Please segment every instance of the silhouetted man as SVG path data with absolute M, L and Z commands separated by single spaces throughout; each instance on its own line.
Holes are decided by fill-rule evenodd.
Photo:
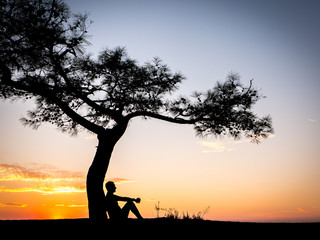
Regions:
M 113 181 L 108 181 L 105 185 L 108 192 L 107 192 L 105 200 L 106 208 L 107 211 L 110 219 L 115 220 L 120 220 L 127 219 L 130 211 L 139 219 L 143 219 L 139 211 L 134 203 L 134 202 L 139 203 L 140 203 L 141 199 L 139 198 L 135 198 L 137 199 L 126 197 L 121 197 L 113 194 L 116 190 L 116 187 Z M 125 201 L 127 202 L 121 210 L 120 206 L 118 205 L 118 201 Z

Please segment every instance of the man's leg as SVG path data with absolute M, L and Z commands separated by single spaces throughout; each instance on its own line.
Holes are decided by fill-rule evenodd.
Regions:
M 134 201 L 128 201 L 124 206 L 122 209 L 122 213 L 125 218 L 129 218 L 128 217 L 130 211 L 139 219 L 143 219 L 143 218 L 140 213 L 136 206 L 133 202 Z

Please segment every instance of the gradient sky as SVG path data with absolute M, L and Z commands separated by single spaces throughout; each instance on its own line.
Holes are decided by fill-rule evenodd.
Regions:
M 197 138 L 191 126 L 182 126 L 155 120 L 134 119 L 123 137 L 115 148 L 106 178 L 117 182 L 117 194 L 142 198 L 139 208 L 145 217 L 156 217 L 154 205 L 160 202 L 160 208 L 175 208 L 181 212 L 197 213 L 210 206 L 205 218 L 216 220 L 264 221 L 320 221 L 320 110 L 319 106 L 320 78 L 320 1 L 300 0 L 252 1 L 248 0 L 186 1 L 67 0 L 72 12 L 88 12 L 93 22 L 89 29 L 91 46 L 86 49 L 95 56 L 103 49 L 125 46 L 130 56 L 142 64 L 158 55 L 174 71 L 181 71 L 187 79 L 181 85 L 178 94 L 189 95 L 195 90 L 201 91 L 213 87 L 217 80 L 224 80 L 229 71 L 238 72 L 246 86 L 253 77 L 254 84 L 267 97 L 255 105 L 255 112 L 261 116 L 270 114 L 273 119 L 275 134 L 259 145 L 253 144 L 246 139 L 236 141 L 228 138 Z M 60 133 L 52 126 L 44 125 L 36 131 L 23 127 L 19 120 L 33 105 L 32 101 L 11 103 L 0 101 L 0 219 L 61 218 L 88 217 L 85 187 L 85 175 L 94 155 L 97 142 L 96 137 L 84 132 L 75 137 Z

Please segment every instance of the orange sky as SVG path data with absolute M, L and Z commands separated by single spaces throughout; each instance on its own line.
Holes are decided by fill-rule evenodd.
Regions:
M 192 179 L 181 184 L 176 177 L 172 183 L 169 179 L 162 179 L 160 187 L 131 180 L 118 178 L 108 179 L 117 182 L 119 195 L 132 195 L 138 193 L 143 200 L 140 207 L 145 216 L 150 217 L 156 216 L 154 205 L 160 203 L 160 208 L 175 208 L 181 212 L 197 213 L 209 206 L 210 210 L 205 218 L 225 220 L 282 221 L 302 221 L 319 217 L 319 209 L 317 209 L 319 194 L 313 193 L 311 189 L 318 186 L 309 186 L 310 189 L 305 189 L 306 186 L 297 186 L 298 180 L 290 186 L 295 189 L 285 189 L 273 180 L 263 182 L 255 177 L 256 181 L 252 181 L 253 176 L 247 177 L 241 174 L 242 169 L 237 168 L 238 173 L 241 177 L 240 182 L 236 173 L 232 173 L 229 182 L 219 182 L 219 176 L 215 177 L 215 184 L 208 182 L 203 182 Z M 85 175 L 79 172 L 63 171 L 50 165 L 31 163 L 24 166 L 5 164 L 0 164 L 0 181 L 3 186 L 0 190 L 1 198 L 1 218 L 22 218 L 26 219 L 33 218 L 65 218 L 88 217 L 85 189 Z M 160 211 L 160 216 L 165 213 L 165 211 Z M 197 193 L 193 196 L 190 192 Z M 310 199 L 304 197 L 309 195 Z M 185 185 L 185 189 L 180 188 Z
M 176 125 L 153 121 L 138 120 L 133 122 L 127 133 L 117 146 L 112 158 L 106 180 L 114 180 L 117 185 L 117 194 L 132 197 L 141 197 L 142 201 L 139 207 L 144 217 L 155 217 L 157 213 L 154 206 L 159 202 L 161 208 L 175 208 L 180 212 L 196 213 L 210 207 L 204 218 L 216 220 L 263 221 L 319 221 L 320 212 L 319 203 L 320 198 L 318 177 L 316 173 L 317 161 L 300 161 L 301 157 L 295 153 L 289 154 L 289 158 L 284 160 L 281 152 L 271 154 L 270 149 L 275 150 L 279 140 L 277 134 L 258 146 L 247 141 L 215 140 L 208 144 L 203 144 L 210 141 L 194 137 L 192 128 L 184 127 L 176 129 Z M 36 131 L 17 125 L 25 136 L 33 137 L 33 148 L 24 156 L 24 160 L 18 161 L 21 153 L 19 151 L 8 153 L 6 161 L 1 160 L 0 169 L 0 219 L 77 218 L 88 217 L 85 183 L 86 167 L 82 166 L 84 161 L 88 166 L 91 160 L 86 153 L 94 154 L 95 137 L 84 133 L 73 139 L 48 127 L 42 128 Z M 34 154 L 43 140 L 44 136 L 50 134 L 52 141 L 44 152 L 57 161 L 48 162 L 41 154 Z M 166 135 L 172 144 L 163 144 Z M 61 159 L 70 152 L 71 159 Z M 148 130 L 156 129 L 151 138 Z M 131 139 L 134 135 L 140 135 L 138 140 Z M 146 132 L 137 134 L 143 126 Z M 27 153 L 21 145 L 19 150 Z M 160 211 L 160 216 L 164 215 L 166 211 Z M 33 158 L 34 162 L 29 161 Z
M 95 1 L 66 0 L 73 12 L 90 12 L 89 18 L 94 21 L 89 30 L 91 46 L 87 49 L 95 57 L 104 47 L 126 46 L 129 55 L 142 64 L 158 55 L 174 72 L 180 71 L 187 77 L 176 94 L 189 95 L 194 91 L 203 91 L 213 87 L 216 81 L 223 81 L 230 71 L 238 72 L 245 86 L 254 78 L 253 84 L 268 98 L 261 100 L 253 109 L 259 116 L 272 115 L 275 134 L 258 146 L 245 139 L 237 140 L 211 137 L 197 138 L 192 126 L 181 126 L 156 120 L 134 119 L 115 148 L 106 178 L 117 182 L 117 194 L 132 197 L 141 197 L 142 201 L 138 206 L 145 217 L 156 217 L 155 204 L 160 203 L 160 208 L 175 208 L 180 212 L 196 213 L 210 207 L 204 218 L 215 220 L 264 221 L 320 221 L 320 94 L 320 47 L 319 15 L 320 5 L 317 1 L 212 1 L 199 0 L 190 1 Z M 0 102 L 0 219 L 76 218 L 88 217 L 87 203 L 85 189 L 85 176 L 95 153 L 97 142 L 96 137 L 84 132 L 74 138 L 57 131 L 53 126 L 43 125 L 36 131 L 24 127 L 18 120 L 35 107 L 32 99 L 25 102 Z M 166 212 L 160 211 L 160 217 Z

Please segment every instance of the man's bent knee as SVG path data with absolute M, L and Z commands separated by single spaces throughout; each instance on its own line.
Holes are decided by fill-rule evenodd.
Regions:
M 133 201 L 131 200 L 127 202 L 127 205 L 131 207 L 135 205 Z

